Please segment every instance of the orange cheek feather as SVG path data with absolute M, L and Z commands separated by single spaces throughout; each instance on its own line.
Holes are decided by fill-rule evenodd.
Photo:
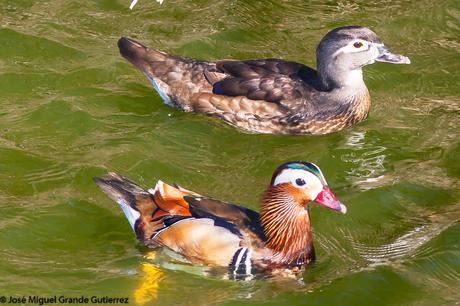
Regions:
M 308 193 L 310 189 L 302 189 L 295 187 L 292 185 L 288 183 L 284 184 L 283 184 L 286 191 L 288 191 L 299 205 L 302 206 L 314 200 L 310 198 L 310 197 Z

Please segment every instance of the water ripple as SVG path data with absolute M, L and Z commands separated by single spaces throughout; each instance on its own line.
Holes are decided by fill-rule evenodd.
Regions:
M 347 149 L 348 152 L 341 155 L 341 160 L 347 163 L 351 163 L 354 167 L 350 170 L 347 171 L 347 175 L 354 185 L 364 190 L 381 186 L 386 183 L 387 179 L 385 175 L 386 170 L 385 165 L 385 161 L 387 156 L 386 152 L 387 148 L 381 145 L 374 145 L 375 141 L 369 142 L 366 141 L 366 132 L 352 132 L 347 138 L 341 149 Z
M 367 262 L 369 267 L 392 264 L 399 261 L 402 262 L 423 258 L 430 257 L 436 252 L 432 247 L 428 247 L 427 244 L 460 220 L 460 210 L 456 210 L 455 207 L 460 208 L 458 204 L 453 207 L 449 207 L 449 211 L 428 216 L 429 221 L 421 225 L 409 230 L 389 243 L 377 246 L 368 245 L 367 243 L 362 243 L 356 240 L 351 233 L 345 234 L 356 252 Z

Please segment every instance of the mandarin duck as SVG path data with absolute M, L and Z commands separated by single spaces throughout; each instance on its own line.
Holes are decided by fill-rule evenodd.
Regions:
M 145 74 L 165 103 L 188 112 L 197 112 L 220 118 L 233 125 L 248 132 L 259 133 L 290 134 L 325 134 L 341 130 L 365 119 L 370 111 L 370 96 L 363 79 L 362 68 L 376 61 L 397 64 L 410 64 L 409 58 L 391 53 L 384 45 L 379 37 L 370 29 L 358 26 L 347 26 L 334 29 L 323 37 L 316 50 L 317 70 L 295 62 L 278 59 L 234 60 L 224 60 L 213 62 L 198 60 L 169 54 L 151 49 L 131 39 L 122 37 L 118 42 L 120 54 Z
M 145 189 L 115 173 L 109 173 L 102 177 L 94 179 L 96 183 L 108 196 L 119 204 L 140 242 L 149 248 L 164 247 L 178 254 L 188 262 L 207 266 L 228 268 L 229 275 L 233 277 L 246 276 L 277 271 L 295 273 L 303 270 L 306 265 L 315 260 L 315 255 L 309 213 L 309 204 L 313 201 L 338 212 L 346 213 L 346 206 L 337 200 L 329 188 L 321 171 L 315 164 L 307 162 L 289 162 L 280 166 L 275 170 L 269 186 L 262 197 L 260 214 L 250 209 L 200 195 L 176 185 L 172 186 L 159 180 L 153 189 Z

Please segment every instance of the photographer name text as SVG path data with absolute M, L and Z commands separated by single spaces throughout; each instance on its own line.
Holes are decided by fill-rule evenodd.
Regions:
M 41 305 L 60 304 L 129 304 L 129 298 L 127 297 L 93 296 L 85 296 L 73 297 L 61 295 L 59 296 L 40 296 L 32 295 L 30 296 L 0 296 L 0 303 L 5 304 L 33 304 L 43 306 Z

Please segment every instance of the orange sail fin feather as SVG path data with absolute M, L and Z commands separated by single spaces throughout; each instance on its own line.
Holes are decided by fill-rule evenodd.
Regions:
M 152 195 L 157 208 L 152 215 L 152 220 L 157 220 L 163 217 L 168 215 L 181 216 L 191 216 L 189 209 L 189 204 L 184 200 L 184 196 L 190 195 L 191 193 L 179 187 L 174 187 L 167 184 L 159 180 L 154 189 L 150 189 L 148 190 Z

